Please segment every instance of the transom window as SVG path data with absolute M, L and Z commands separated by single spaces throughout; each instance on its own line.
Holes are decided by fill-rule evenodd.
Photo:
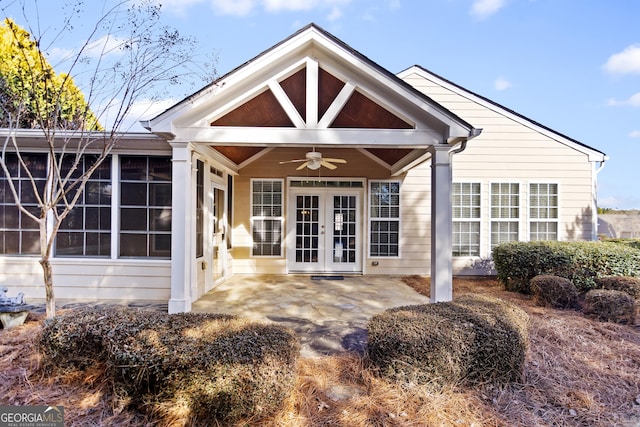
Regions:
M 252 251 L 252 256 L 281 256 L 282 252 L 283 206 L 283 180 L 251 179 L 251 185 L 252 197 L 251 210 L 252 214 L 251 221 L 253 242 Z
M 480 256 L 480 232 L 481 210 L 481 183 L 453 183 L 452 190 L 453 246 L 453 256 Z
M 400 218 L 400 181 L 371 181 L 369 190 L 370 194 L 369 201 L 370 243 L 369 248 L 370 256 L 375 257 L 394 257 L 399 256 Z

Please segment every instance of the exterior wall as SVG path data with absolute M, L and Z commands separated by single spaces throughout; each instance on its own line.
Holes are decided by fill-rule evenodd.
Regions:
M 418 74 L 404 76 L 405 81 L 476 127 L 483 129 L 482 134 L 469 142 L 466 150 L 453 156 L 453 181 L 480 182 L 482 187 L 481 257 L 490 256 L 489 240 L 490 206 L 489 184 L 493 182 L 520 182 L 521 209 L 520 218 L 520 240 L 528 240 L 528 183 L 533 182 L 558 183 L 559 199 L 559 219 L 558 240 L 591 240 L 594 235 L 594 190 L 595 168 L 587 155 L 509 117 L 480 104 L 473 99 L 465 97 Z M 460 273 L 462 267 L 469 266 L 471 259 L 454 259 L 454 271 Z
M 334 157 L 347 159 L 347 165 L 339 165 L 336 170 L 321 169 L 317 171 L 304 170 L 296 171 L 297 163 L 280 166 L 279 161 L 303 158 L 309 148 L 279 148 L 271 151 L 241 170 L 234 180 L 234 207 L 233 244 L 233 274 L 287 274 L 287 260 L 286 243 L 283 242 L 282 257 L 251 257 L 252 242 L 251 233 L 251 199 L 250 182 L 251 178 L 282 178 L 284 186 L 285 204 L 283 212 L 287 212 L 287 176 L 316 178 L 320 172 L 321 178 L 347 178 L 392 179 L 388 170 L 355 149 L 333 149 L 325 146 L 320 150 L 324 157 Z M 374 274 L 404 274 L 408 266 L 420 265 L 422 274 L 428 266 L 428 247 L 424 252 L 424 244 L 429 245 L 429 235 L 426 230 L 415 231 L 411 226 L 418 224 L 423 228 L 422 220 L 425 208 L 409 209 L 407 214 L 414 220 L 402 221 L 402 240 L 412 235 L 402 248 L 400 258 L 371 258 L 367 256 L 368 251 L 366 238 L 368 225 L 367 217 L 366 182 L 362 208 L 363 240 L 363 268 L 365 273 Z M 424 179 L 416 175 L 415 185 L 423 185 Z M 372 266 L 372 261 L 378 261 L 378 266 Z M 403 200 L 403 210 L 406 204 Z
M 168 301 L 170 292 L 170 260 L 112 260 L 90 259 L 59 259 L 52 259 L 54 291 L 57 299 L 66 299 L 94 301 L 99 300 L 119 300 Z M 9 288 L 8 294 L 12 296 L 19 292 L 23 292 L 28 303 L 44 301 L 45 297 L 42 270 L 37 257 L 1 257 L 0 262 L 0 284 Z

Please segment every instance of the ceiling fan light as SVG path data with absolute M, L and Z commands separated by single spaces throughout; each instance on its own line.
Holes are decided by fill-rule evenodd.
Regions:
M 308 163 L 307 167 L 312 170 L 316 170 L 320 168 L 321 166 L 321 162 L 318 160 L 309 160 Z

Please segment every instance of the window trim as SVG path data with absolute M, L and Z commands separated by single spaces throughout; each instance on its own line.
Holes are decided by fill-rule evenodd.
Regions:
M 488 195 L 488 249 L 491 254 L 493 247 L 503 242 L 499 242 L 494 245 L 492 238 L 492 225 L 494 222 L 499 223 L 517 223 L 518 229 L 516 241 L 522 241 L 523 231 L 523 222 L 526 221 L 527 210 L 527 206 L 523 207 L 523 183 L 519 180 L 494 180 L 489 182 Z M 493 218 L 492 187 L 495 184 L 510 184 L 508 185 L 517 184 L 518 186 L 518 218 Z
M 371 259 L 401 259 L 402 255 L 402 245 L 401 241 L 402 235 L 402 216 L 403 212 L 402 201 L 402 181 L 397 179 L 369 179 L 367 183 L 367 203 L 366 207 L 367 229 L 367 257 Z M 371 250 L 373 232 L 372 231 L 372 223 L 376 220 L 386 220 L 392 222 L 392 218 L 387 218 L 373 217 L 371 214 L 372 202 L 371 204 L 372 188 L 373 183 L 397 183 L 399 188 L 398 194 L 399 198 L 398 209 L 398 216 L 396 221 L 398 225 L 398 248 L 397 255 L 372 255 Z
M 249 208 L 250 226 L 250 238 L 251 242 L 250 249 L 250 258 L 263 259 L 281 259 L 285 257 L 284 243 L 286 239 L 285 220 L 285 205 L 286 193 L 285 180 L 281 178 L 251 178 L 249 182 L 249 186 L 250 204 Z M 281 216 L 265 216 L 253 215 L 254 205 L 253 198 L 254 194 L 253 191 L 254 183 L 259 181 L 262 182 L 279 182 L 281 186 Z M 268 219 L 280 222 L 280 231 L 281 229 L 279 255 L 256 255 L 254 252 L 254 242 L 253 238 L 255 221 L 256 219 L 261 220 Z

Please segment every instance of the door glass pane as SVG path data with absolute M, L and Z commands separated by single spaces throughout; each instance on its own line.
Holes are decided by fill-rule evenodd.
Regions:
M 320 231 L 319 222 L 319 196 L 315 195 L 311 196 L 296 196 L 296 211 L 295 215 L 297 223 L 296 226 L 296 250 L 295 254 L 296 262 L 318 262 L 319 236 Z
M 355 219 L 356 219 L 356 196 L 333 196 L 332 230 L 333 252 L 332 258 L 334 263 L 356 263 L 356 244 L 357 240 Z

